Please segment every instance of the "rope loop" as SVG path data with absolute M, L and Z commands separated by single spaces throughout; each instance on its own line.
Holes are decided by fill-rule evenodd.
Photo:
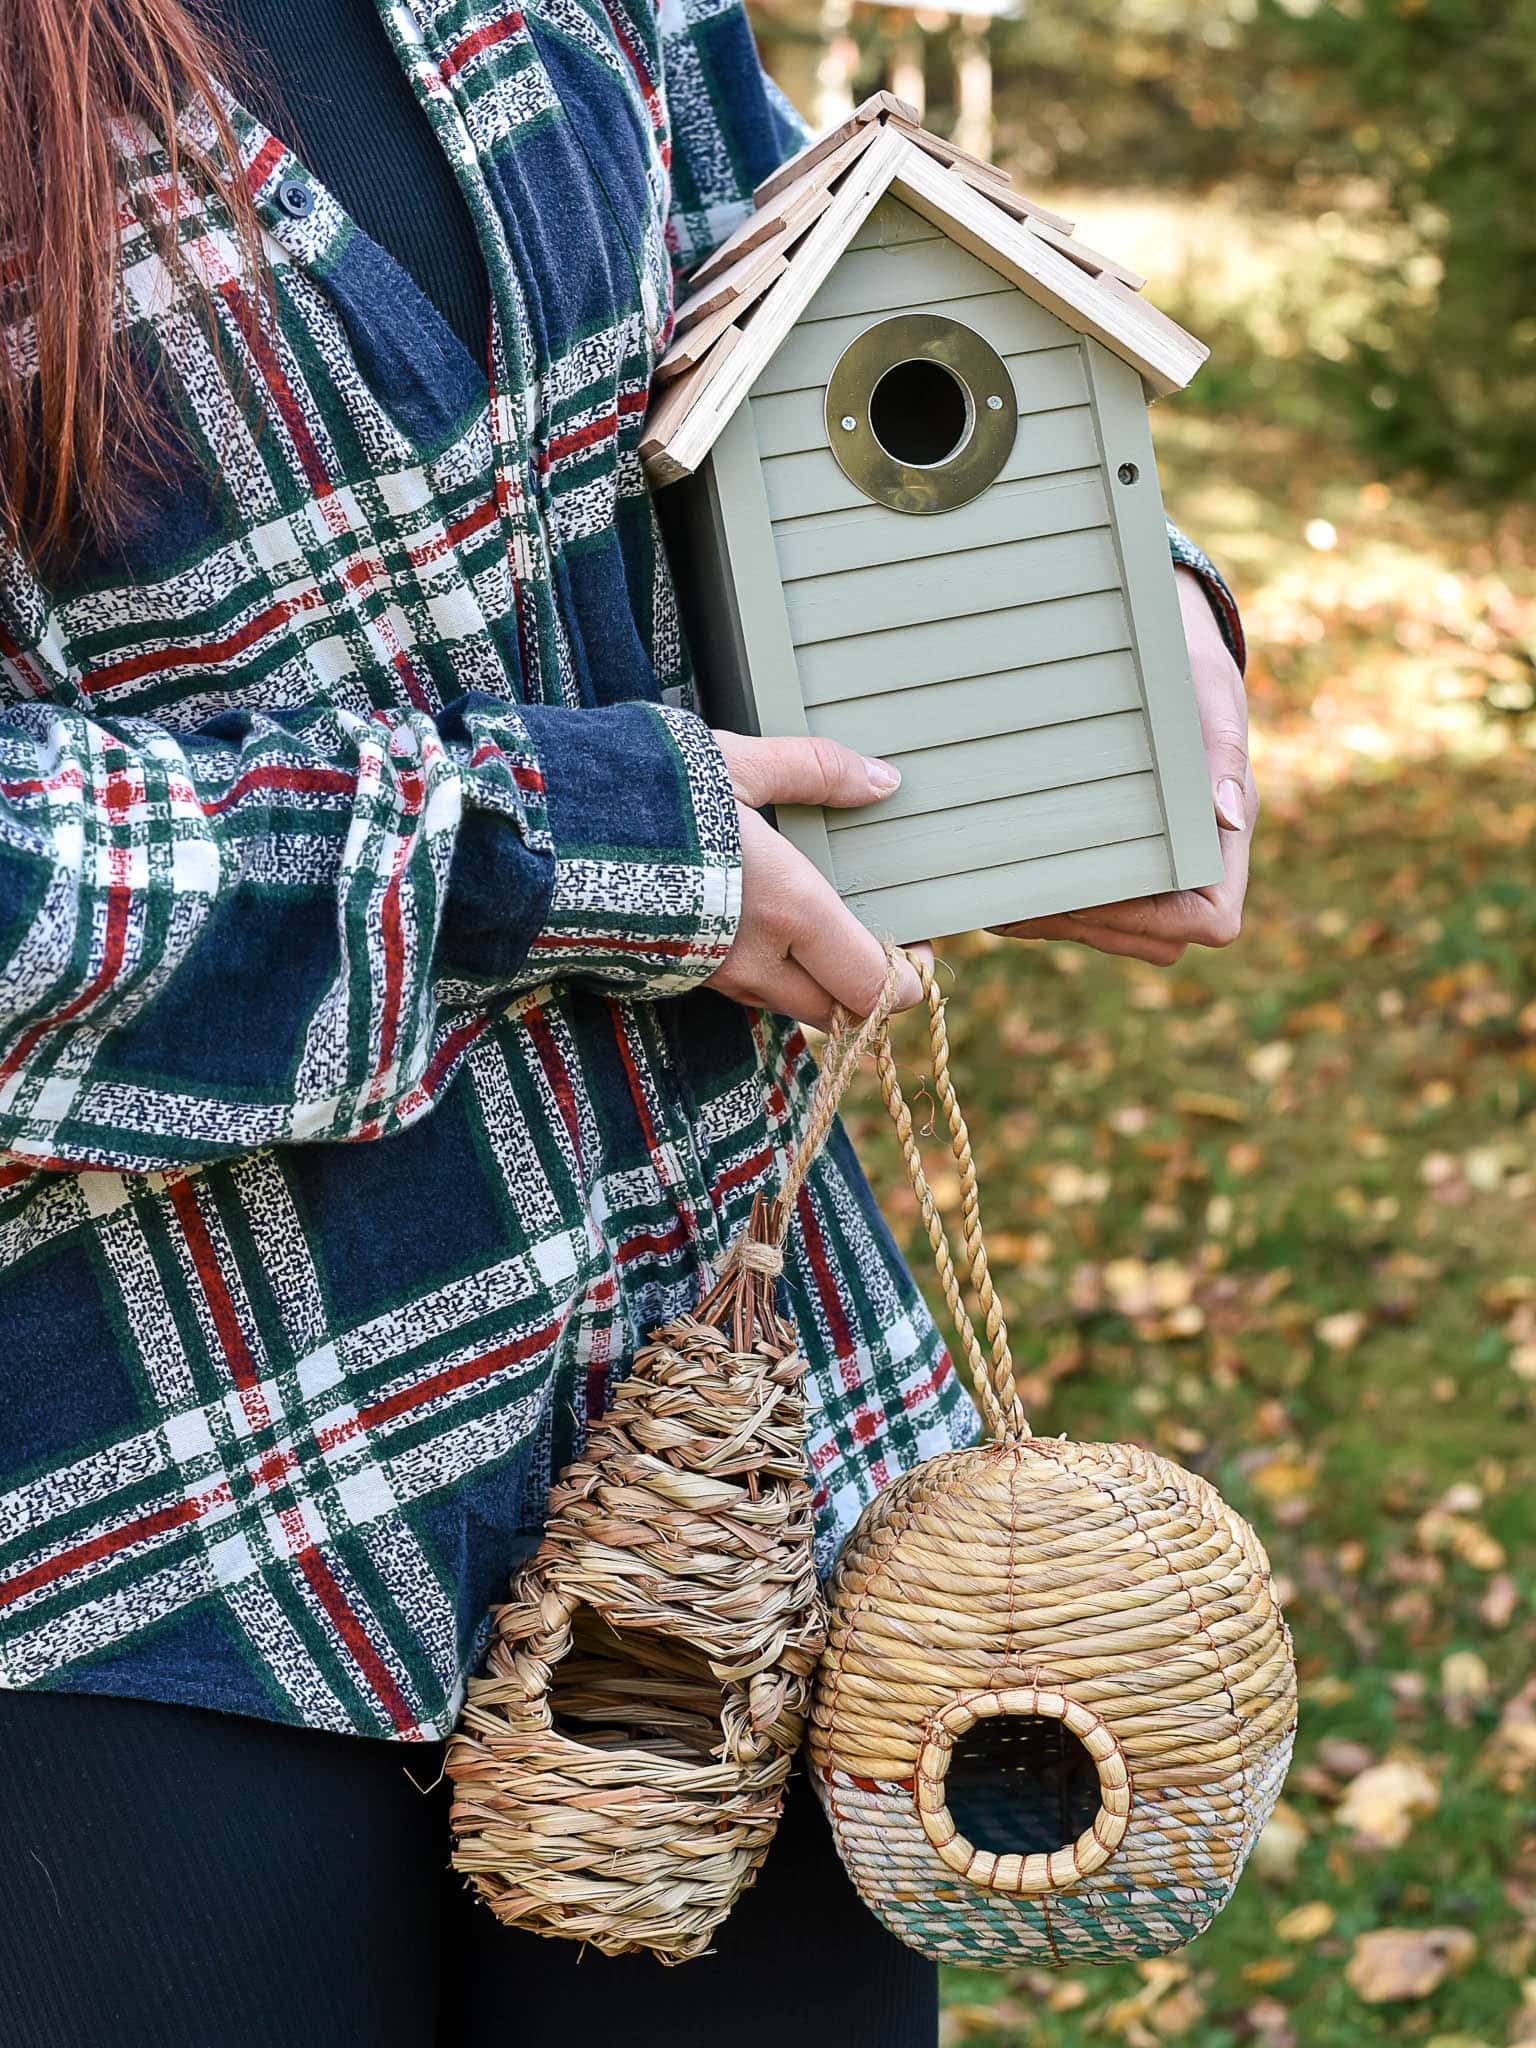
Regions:
M 988 1348 L 985 1355 L 962 1294 L 948 1232 L 927 1178 L 890 1040 L 888 1005 L 874 1044 L 877 1068 L 884 1101 L 895 1125 L 907 1175 L 925 1225 L 941 1287 L 969 1367 L 973 1389 L 989 1431 L 998 1441 L 1028 1437 L 1029 1427 L 1017 1390 L 1005 1320 L 993 1287 L 981 1219 L 976 1169 L 968 1129 L 952 1083 L 944 997 L 925 958 L 907 955 L 921 982 L 928 1013 L 932 1076 L 950 1134 L 950 1148 L 961 1184 L 960 1229 L 966 1260 L 966 1273 L 983 1321 Z
M 893 1121 L 910 1185 L 917 1199 L 943 1293 L 969 1366 L 973 1388 L 989 1431 L 999 1441 L 1026 1437 L 1030 1430 L 1017 1391 L 1005 1320 L 995 1295 L 981 1223 L 976 1169 L 968 1131 L 950 1076 L 950 1050 L 943 997 L 927 960 L 887 945 L 887 977 L 871 1015 L 858 1023 L 841 1007 L 834 1012 L 805 1130 L 779 1197 L 776 1245 L 784 1244 L 804 1177 L 829 1133 L 845 1091 L 866 1052 L 873 1051 L 883 1098 Z M 889 1024 L 903 960 L 919 975 L 927 1008 L 933 1081 L 948 1127 L 961 1190 L 959 1233 L 965 1254 L 965 1271 L 980 1314 L 987 1343 L 985 1352 L 965 1303 L 949 1234 L 927 1178 L 891 1044 Z M 752 1262 L 748 1270 L 769 1272 L 755 1260 L 776 1247 L 736 1240 L 729 1257 Z

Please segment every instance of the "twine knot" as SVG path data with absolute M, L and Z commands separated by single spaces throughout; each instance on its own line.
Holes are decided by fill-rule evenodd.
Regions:
M 784 1253 L 780 1245 L 756 1239 L 744 1231 L 730 1245 L 722 1263 L 721 1272 L 741 1271 L 777 1279 L 784 1271 Z

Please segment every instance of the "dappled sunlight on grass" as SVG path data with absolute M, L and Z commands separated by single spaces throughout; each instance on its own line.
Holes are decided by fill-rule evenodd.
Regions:
M 1171 512 L 1218 560 L 1237 588 L 1249 638 L 1255 749 L 1268 799 L 1281 801 L 1404 761 L 1481 758 L 1524 746 L 1536 727 L 1536 509 L 1512 508 L 1497 518 L 1459 502 L 1451 492 L 1428 493 L 1374 479 L 1356 457 L 1317 444 L 1300 432 L 1196 413 L 1189 399 L 1173 399 L 1156 409 L 1155 422 L 1165 496 Z

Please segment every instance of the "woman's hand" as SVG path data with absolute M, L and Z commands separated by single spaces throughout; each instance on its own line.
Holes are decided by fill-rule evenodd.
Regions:
M 1224 876 L 1218 884 L 1198 890 L 1182 890 L 1091 908 L 1075 914 L 1044 917 L 998 928 L 1007 936 L 1041 939 L 1071 939 L 1106 953 L 1135 957 L 1157 965 L 1175 964 L 1191 944 L 1224 948 L 1240 935 L 1252 836 L 1260 801 L 1247 755 L 1248 718 L 1243 680 L 1224 642 L 1202 584 L 1192 572 L 1180 568 L 1176 578 L 1223 854 Z
M 867 1017 L 878 1000 L 886 978 L 887 958 L 883 946 L 853 915 L 810 861 L 759 815 L 759 806 L 786 803 L 858 808 L 891 795 L 900 783 L 898 770 L 827 739 L 757 738 L 715 731 L 738 801 L 743 867 L 742 915 L 735 942 L 726 958 L 705 985 L 745 1005 L 770 1009 L 824 1029 L 830 1024 L 834 1003 Z M 903 961 L 896 993 L 896 1008 L 915 1006 L 923 994 L 916 972 Z

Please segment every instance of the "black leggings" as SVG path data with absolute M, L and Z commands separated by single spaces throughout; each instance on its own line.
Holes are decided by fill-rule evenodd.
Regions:
M 669 1970 L 645 1956 L 616 1959 L 502 1928 L 447 1869 L 447 1782 L 436 1785 L 444 1750 L 322 1734 L 197 1709 L 93 1696 L 5 1692 L 0 1706 L 0 2048 L 607 2048 L 932 2048 L 937 2038 L 936 1971 L 887 1934 L 850 1888 L 811 1790 L 797 1778 L 765 1868 L 718 1935 L 715 1954 Z

